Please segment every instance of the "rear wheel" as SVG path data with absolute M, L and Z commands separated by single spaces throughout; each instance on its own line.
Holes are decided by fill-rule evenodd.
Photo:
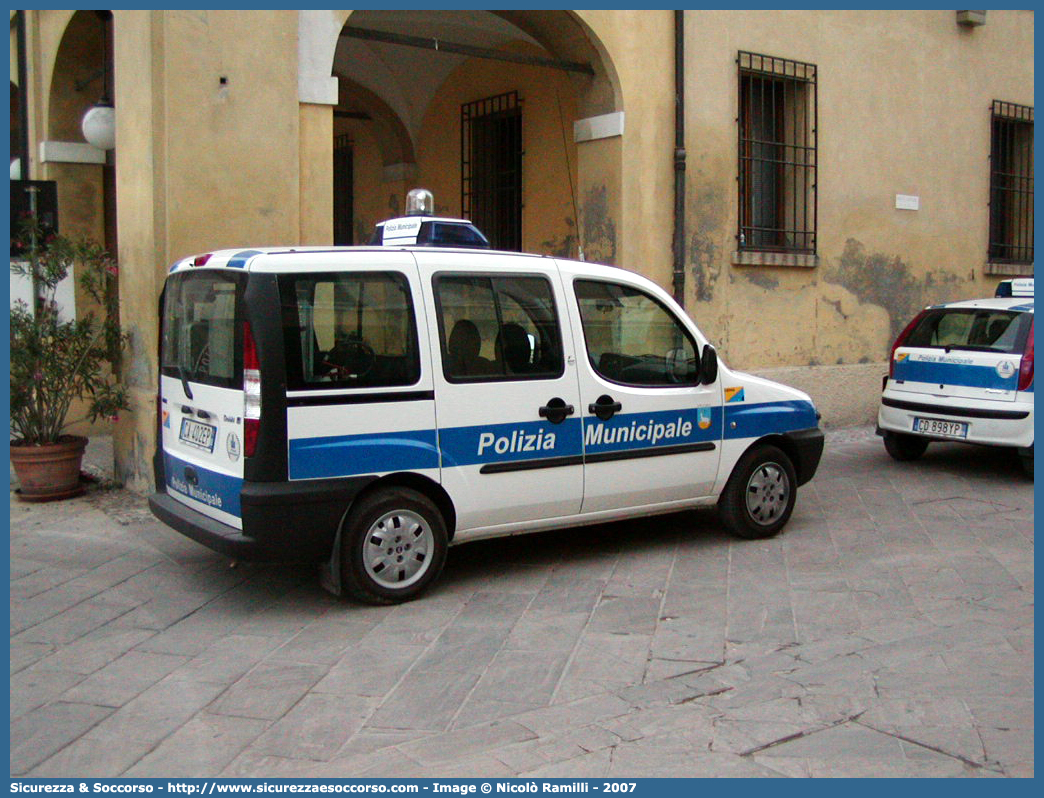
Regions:
M 794 468 L 788 456 L 774 445 L 760 445 L 746 452 L 737 463 L 719 499 L 718 506 L 720 517 L 727 528 L 736 536 L 751 539 L 773 536 L 785 525 L 791 514 L 795 503 L 797 482 Z
M 897 461 L 912 461 L 923 455 L 930 441 L 926 439 L 907 434 L 885 431 L 883 437 L 884 446 L 889 455 Z
M 407 601 L 421 594 L 438 576 L 445 562 L 448 540 L 444 519 L 434 503 L 424 495 L 412 489 L 395 487 L 380 490 L 360 500 L 349 513 L 342 536 L 341 566 L 343 586 L 349 594 L 367 603 L 386 604 Z

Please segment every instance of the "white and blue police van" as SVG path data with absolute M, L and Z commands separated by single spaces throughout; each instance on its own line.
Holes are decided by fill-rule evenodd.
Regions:
M 993 298 L 955 302 L 927 307 L 916 316 L 899 335 L 892 348 L 889 373 L 884 379 L 877 426 L 889 454 L 898 461 L 910 461 L 922 456 L 931 441 L 953 441 L 1015 448 L 1028 475 L 1033 476 L 1034 424 L 1034 309 L 1032 277 L 1001 281 Z
M 170 270 L 161 301 L 158 443 L 154 464 L 157 490 L 149 499 L 154 514 L 177 531 L 233 559 L 315 561 L 329 590 L 379 604 L 416 597 L 438 577 L 450 546 L 477 539 L 577 526 L 717 504 L 724 526 L 742 538 L 775 535 L 791 516 L 798 487 L 814 476 L 824 445 L 817 412 L 806 393 L 727 368 L 687 314 L 657 284 L 623 269 L 549 257 L 415 242 L 398 224 L 385 223 L 380 245 L 339 248 L 271 248 L 220 251 L 180 260 Z

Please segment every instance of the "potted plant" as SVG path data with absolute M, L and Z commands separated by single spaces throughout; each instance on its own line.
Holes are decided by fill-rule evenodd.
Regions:
M 12 260 L 11 271 L 32 281 L 35 308 L 20 300 L 10 308 L 11 385 L 10 390 L 11 433 L 10 456 L 20 485 L 19 498 L 29 501 L 46 501 L 81 494 L 80 465 L 88 439 L 64 433 L 73 422 L 111 416 L 128 407 L 125 390 L 117 381 L 119 358 L 127 337 L 120 329 L 116 304 L 116 264 L 101 245 L 86 239 L 74 241 L 54 234 L 45 239 L 37 219 L 28 216 L 20 226 L 17 242 L 26 259 Z M 59 284 L 74 269 L 79 272 L 80 285 L 98 306 L 76 318 L 66 318 L 55 299 Z M 84 418 L 67 418 L 75 402 L 86 402 Z

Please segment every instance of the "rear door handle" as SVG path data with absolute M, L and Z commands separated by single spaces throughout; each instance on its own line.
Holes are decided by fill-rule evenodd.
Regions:
M 614 414 L 622 410 L 622 406 L 620 402 L 615 401 L 608 395 L 602 395 L 593 403 L 589 405 L 588 411 L 604 421 L 611 419 Z
M 559 397 L 554 397 L 545 405 L 540 407 L 538 411 L 540 417 L 547 419 L 551 424 L 559 424 L 568 416 L 572 415 L 575 411 L 573 405 L 567 404 L 564 400 Z

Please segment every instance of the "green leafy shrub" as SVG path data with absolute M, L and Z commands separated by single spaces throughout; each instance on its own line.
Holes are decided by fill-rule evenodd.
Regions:
M 56 235 L 43 240 L 40 226 L 31 216 L 21 223 L 18 236 L 28 259 L 11 261 L 11 271 L 33 281 L 36 303 L 35 312 L 22 300 L 17 301 L 10 311 L 10 338 L 11 372 L 10 401 L 12 445 L 43 445 L 57 442 L 68 425 L 87 418 L 112 417 L 128 406 L 126 392 L 117 379 L 119 357 L 128 337 L 120 329 L 116 304 L 117 266 L 102 246 L 85 238 L 75 241 Z M 58 284 L 74 269 L 79 272 L 80 285 L 98 306 L 74 320 L 63 319 L 55 297 Z M 88 400 L 87 412 L 83 419 L 67 419 L 73 401 Z

